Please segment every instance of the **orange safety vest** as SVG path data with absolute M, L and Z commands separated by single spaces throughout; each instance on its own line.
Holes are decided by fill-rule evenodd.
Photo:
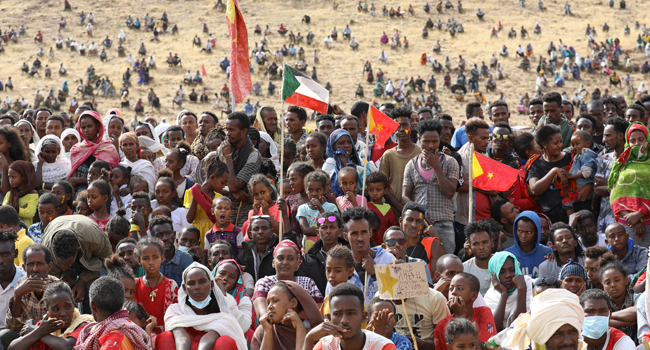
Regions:
M 429 260 L 429 267 L 430 273 L 433 278 L 434 275 L 435 265 L 435 261 L 432 267 L 431 254 L 431 246 L 435 240 L 439 239 L 435 237 L 424 237 L 420 243 L 424 246 L 425 251 Z

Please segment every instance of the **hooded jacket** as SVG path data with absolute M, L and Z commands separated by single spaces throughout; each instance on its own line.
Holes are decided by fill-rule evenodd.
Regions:
M 511 247 L 505 250 L 516 256 L 523 274 L 533 278 L 533 279 L 539 277 L 539 265 L 546 260 L 545 257 L 548 254 L 554 252 L 551 248 L 544 246 L 539 243 L 541 239 L 541 221 L 536 213 L 532 211 L 522 211 L 517 217 L 513 225 L 513 228 L 515 244 Z M 517 234 L 517 223 L 523 216 L 534 222 L 537 230 L 537 236 L 534 249 L 531 252 L 527 253 L 522 250 L 520 246 L 519 238 Z

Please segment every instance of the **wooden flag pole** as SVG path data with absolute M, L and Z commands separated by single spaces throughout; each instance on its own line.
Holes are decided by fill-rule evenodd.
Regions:
M 468 175 L 469 186 L 468 190 L 469 198 L 469 210 L 468 223 L 473 222 L 473 206 L 474 202 L 473 195 L 473 170 L 472 170 L 474 154 L 474 146 L 471 142 L 469 145 L 470 157 L 468 163 L 468 171 L 469 177 Z
M 280 156 L 279 162 L 281 166 L 280 173 L 280 180 L 278 188 L 279 188 L 280 197 L 283 198 L 283 181 L 284 177 L 283 170 L 284 148 L 284 99 L 281 102 L 281 120 L 280 125 L 281 133 Z M 279 223 L 279 240 L 282 241 L 283 231 L 283 219 L 284 215 L 281 215 Z M 282 96 L 282 87 L 279 95 Z
M 366 135 L 366 142 L 365 154 L 363 159 L 361 162 L 363 167 L 364 167 L 362 183 L 362 188 L 361 197 L 363 198 L 364 196 L 366 184 L 368 158 L 369 146 L 369 134 L 370 136 L 369 124 L 367 120 Z M 368 119 L 368 116 L 371 116 L 371 108 L 372 104 L 370 104 L 367 114 L 368 115 L 366 119 Z M 352 140 L 353 142 L 353 148 L 354 146 L 354 140 Z M 358 203 L 359 206 L 362 203 Z
M 419 350 L 418 347 L 417 343 L 416 338 L 414 335 L 413 331 L 405 306 L 405 301 L 404 299 L 400 299 L 404 314 L 404 318 L 406 319 L 407 325 L 409 329 L 410 334 L 412 338 L 412 342 L 415 350 Z M 393 265 L 397 265 L 395 263 L 395 259 L 393 259 Z

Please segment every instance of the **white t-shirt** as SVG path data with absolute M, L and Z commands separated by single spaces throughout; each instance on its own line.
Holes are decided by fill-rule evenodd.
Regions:
M 598 242 L 596 243 L 596 247 L 597 246 L 607 247 L 606 238 L 607 237 L 603 234 L 598 233 Z M 583 251 L 586 250 L 586 249 L 579 236 L 578 239 L 580 243 L 583 250 Z
M 476 258 L 474 257 L 463 263 L 464 272 L 471 274 L 478 278 L 480 285 L 480 291 L 481 295 L 485 295 L 491 284 L 491 276 L 488 269 L 484 269 L 480 268 L 476 265 Z

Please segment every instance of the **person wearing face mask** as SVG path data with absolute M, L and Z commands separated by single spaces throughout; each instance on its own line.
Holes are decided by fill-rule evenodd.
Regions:
M 246 350 L 247 345 L 242 328 L 248 329 L 250 325 L 250 317 L 248 321 L 248 327 L 244 324 L 244 320 L 236 318 L 232 313 L 237 307 L 237 303 L 233 297 L 226 293 L 226 288 L 221 281 L 216 280 L 205 266 L 194 262 L 183 272 L 183 287 L 179 289 L 178 302 L 169 306 L 164 317 L 166 331 L 157 336 L 156 349 L 161 350 L 181 349 L 185 350 L 196 347 L 200 344 L 207 349 Z
M 585 317 L 582 329 L 582 334 L 589 349 L 615 350 L 634 349 L 636 348 L 634 341 L 623 332 L 615 328 L 609 326 L 609 320 L 611 313 L 614 308 L 610 299 L 606 292 L 598 289 L 592 289 L 586 291 L 580 296 L 579 300 L 584 312 Z

